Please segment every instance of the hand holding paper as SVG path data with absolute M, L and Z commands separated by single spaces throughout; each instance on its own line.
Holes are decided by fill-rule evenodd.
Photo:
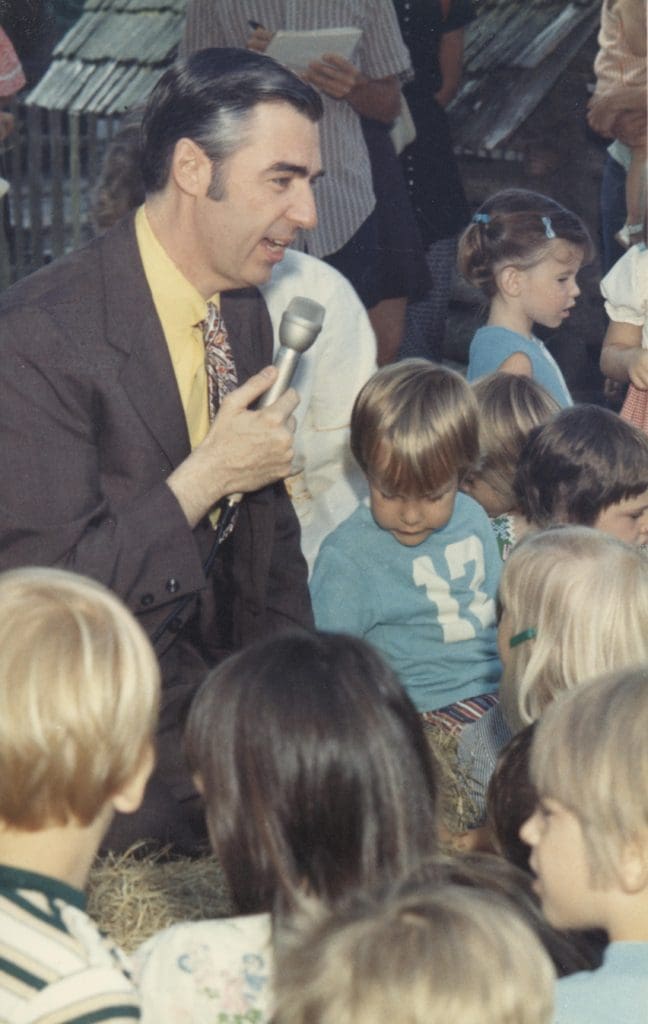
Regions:
M 314 87 L 335 99 L 346 99 L 363 78 L 358 69 L 349 61 L 337 54 L 329 53 L 323 55 L 322 60 L 313 62 L 308 67 L 303 77 Z

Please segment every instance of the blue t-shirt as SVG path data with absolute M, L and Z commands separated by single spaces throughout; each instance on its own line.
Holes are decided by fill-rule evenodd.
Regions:
M 541 341 L 534 337 L 530 339 L 506 328 L 495 326 L 484 326 L 477 330 L 470 345 L 467 375 L 468 381 L 473 381 L 498 369 L 504 361 L 516 352 L 520 352 L 527 356 L 531 363 L 533 378 L 549 392 L 562 408 L 573 405 L 572 399 L 559 366 Z
M 497 654 L 494 600 L 502 565 L 493 531 L 484 510 L 468 496 L 458 492 L 450 521 L 415 548 L 402 545 L 387 531 L 376 525 L 369 507 L 363 504 L 326 538 L 320 550 L 310 584 L 316 624 L 319 629 L 349 633 L 365 638 L 383 653 L 401 679 L 419 710 L 426 711 L 495 690 L 501 669 Z
M 601 967 L 594 971 L 581 972 L 559 979 L 556 986 L 554 1024 L 645 1024 L 648 1020 L 648 942 L 612 942 L 605 950 Z

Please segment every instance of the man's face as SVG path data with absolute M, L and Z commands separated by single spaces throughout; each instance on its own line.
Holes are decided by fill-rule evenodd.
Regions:
M 197 197 L 193 214 L 192 229 L 195 247 L 192 281 L 206 298 L 215 292 L 265 283 L 300 228 L 313 228 L 317 220 L 312 182 L 321 172 L 318 126 L 287 103 L 260 103 L 251 112 L 247 127 L 246 140 L 225 162 L 221 170 L 223 199 L 213 199 L 206 193 Z

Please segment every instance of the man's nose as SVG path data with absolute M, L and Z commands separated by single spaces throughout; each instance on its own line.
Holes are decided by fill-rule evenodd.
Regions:
M 310 182 L 304 182 L 304 188 L 296 198 L 289 212 L 290 219 L 301 228 L 308 230 L 314 228 L 317 223 L 317 213 L 314 193 Z

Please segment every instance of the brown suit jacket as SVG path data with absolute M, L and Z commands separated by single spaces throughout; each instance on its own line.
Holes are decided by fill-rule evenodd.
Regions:
M 299 527 L 282 482 L 245 497 L 234 534 L 224 547 L 208 577 L 202 568 L 214 536 L 206 520 L 191 531 L 165 479 L 190 452 L 188 433 L 168 351 L 142 267 L 131 217 L 91 244 L 34 274 L 5 292 L 0 303 L 0 569 L 27 564 L 55 565 L 84 573 L 103 582 L 121 596 L 152 637 L 166 619 L 169 623 L 156 644 L 168 680 L 189 671 L 193 679 L 202 665 L 255 637 L 289 624 L 312 625 L 306 568 L 299 547 Z M 255 289 L 223 294 L 223 309 L 241 382 L 272 360 L 272 331 L 265 304 Z M 189 600 L 177 615 L 170 613 L 188 594 Z

